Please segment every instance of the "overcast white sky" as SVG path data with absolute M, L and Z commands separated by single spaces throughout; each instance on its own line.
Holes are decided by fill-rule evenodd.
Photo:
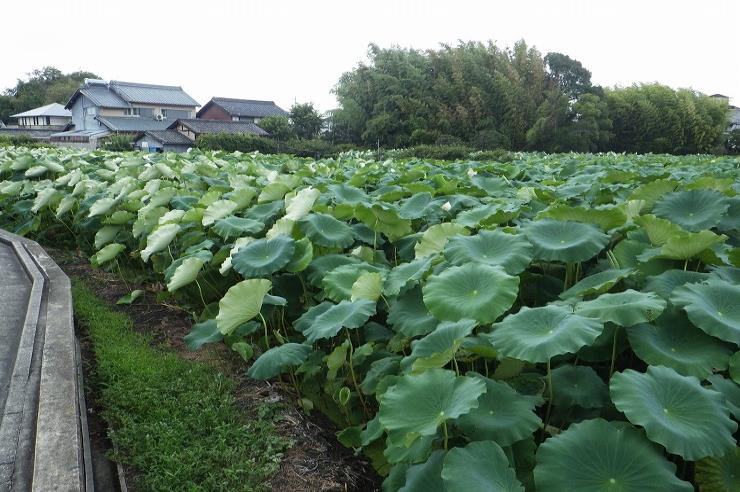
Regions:
M 295 101 L 311 101 L 324 111 L 337 104 L 330 91 L 341 74 L 366 59 L 367 46 L 371 41 L 384 47 L 395 45 L 425 49 L 460 40 L 491 40 L 508 47 L 521 37 L 544 53 L 557 50 L 581 61 L 593 74 L 593 82 L 607 86 L 656 81 L 675 87 L 690 87 L 709 94 L 720 92 L 731 97 L 740 106 L 740 0 L 506 0 L 371 0 L 176 0 L 1 0 L 0 5 L 0 89 L 14 85 L 17 78 L 36 68 L 52 65 L 66 72 L 85 69 L 108 79 L 179 85 L 203 105 L 213 96 L 274 100 L 286 109 Z

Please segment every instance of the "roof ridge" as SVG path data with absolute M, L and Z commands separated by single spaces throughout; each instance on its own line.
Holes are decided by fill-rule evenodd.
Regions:
M 246 99 L 232 98 L 215 96 L 211 99 L 215 101 L 217 100 L 235 102 L 243 102 L 256 103 L 277 104 L 272 100 L 262 100 Z
M 156 84 L 149 84 L 145 83 L 133 82 L 121 81 L 111 80 L 109 84 L 112 85 L 133 86 L 140 87 L 152 88 L 169 89 L 180 90 L 184 92 L 183 88 L 180 86 L 176 86 Z

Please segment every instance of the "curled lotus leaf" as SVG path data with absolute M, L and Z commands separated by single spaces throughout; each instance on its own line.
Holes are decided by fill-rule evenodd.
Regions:
M 278 271 L 290 263 L 295 251 L 295 242 L 293 239 L 283 235 L 279 235 L 271 239 L 259 239 L 248 243 L 231 256 L 233 269 L 243 276 L 248 278 L 269 275 Z
M 582 297 L 601 294 L 605 293 L 613 287 L 620 281 L 630 276 L 635 271 L 631 269 L 610 269 L 587 276 L 562 293 L 559 298 L 564 299 L 575 297 Z
M 688 284 L 675 290 L 671 297 L 671 302 L 685 310 L 691 322 L 708 334 L 725 341 L 740 345 L 740 286 L 721 280 L 713 278 L 702 283 L 696 284 Z
M 652 293 L 639 292 L 630 289 L 619 293 L 606 293 L 593 300 L 580 302 L 575 307 L 575 312 L 582 316 L 597 319 L 603 322 L 611 322 L 625 327 L 654 320 L 662 313 L 667 304 L 665 300 Z
M 350 246 L 354 243 L 354 237 L 352 228 L 345 223 L 338 220 L 331 215 L 314 213 L 309 215 L 298 222 L 298 227 L 300 231 L 314 243 L 321 246 L 333 248 L 346 248 Z

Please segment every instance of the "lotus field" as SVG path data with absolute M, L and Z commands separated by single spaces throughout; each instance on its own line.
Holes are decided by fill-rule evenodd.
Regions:
M 368 154 L 350 153 L 337 160 L 314 160 L 275 156 L 194 152 L 186 154 L 116 154 L 97 151 L 0 149 L 0 227 L 49 242 L 76 241 L 98 267 L 138 271 L 194 312 L 196 323 L 186 341 L 193 350 L 206 343 L 224 343 L 244 358 L 249 378 L 279 381 L 306 411 L 322 411 L 339 426 L 338 440 L 366 455 L 384 478 L 384 491 L 650 491 L 740 491 L 740 452 L 736 443 L 740 397 L 740 159 L 707 156 L 516 154 L 511 162 L 426 162 L 419 160 L 374 161 Z

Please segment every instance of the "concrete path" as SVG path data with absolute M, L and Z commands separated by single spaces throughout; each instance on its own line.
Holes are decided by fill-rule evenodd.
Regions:
M 0 230 L 0 492 L 13 491 L 89 491 L 93 490 L 89 456 L 79 358 L 73 325 L 71 291 L 68 278 L 38 244 Z

